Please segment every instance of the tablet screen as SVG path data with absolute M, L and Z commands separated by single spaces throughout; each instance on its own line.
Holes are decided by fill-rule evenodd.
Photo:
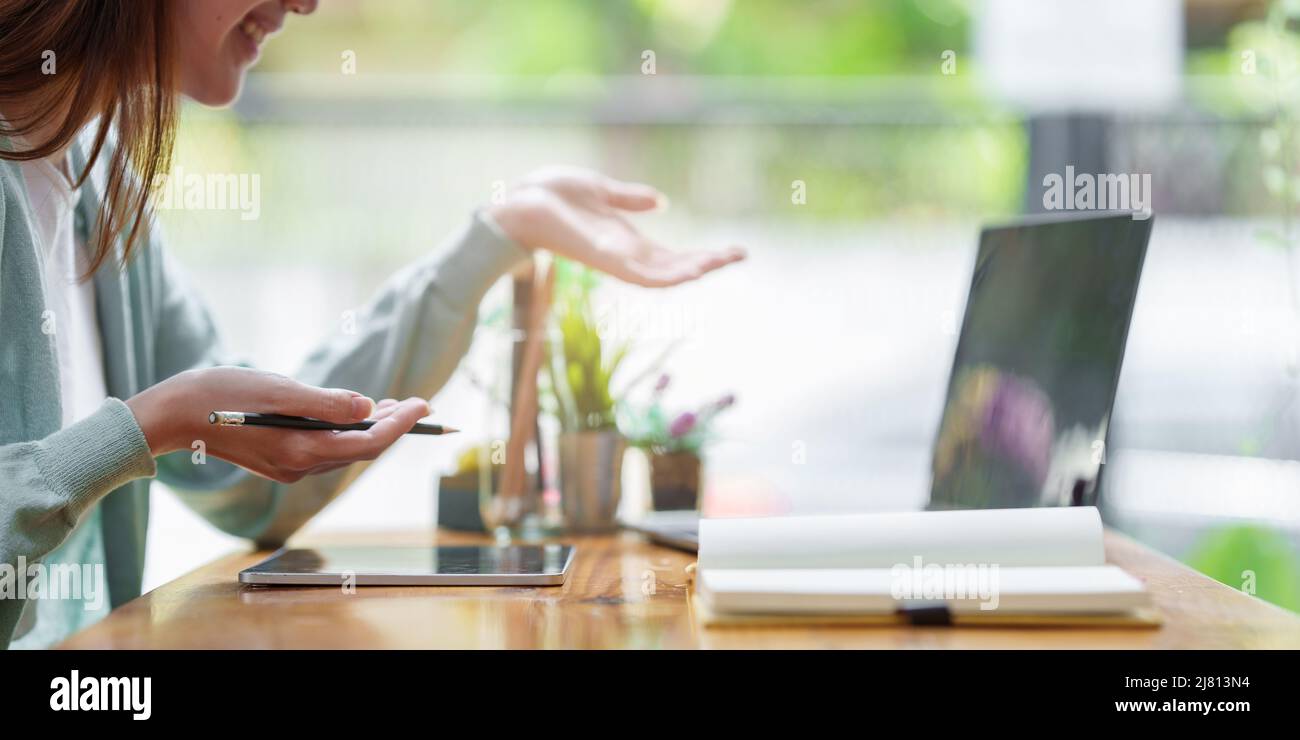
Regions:
M 267 560 L 242 572 L 240 580 L 247 583 L 300 583 L 337 584 L 346 577 L 355 577 L 357 584 L 465 584 L 548 583 L 552 580 L 531 581 L 527 578 L 562 577 L 572 556 L 573 548 L 567 545 L 547 544 L 542 545 L 403 547 L 379 546 L 341 546 L 282 550 Z

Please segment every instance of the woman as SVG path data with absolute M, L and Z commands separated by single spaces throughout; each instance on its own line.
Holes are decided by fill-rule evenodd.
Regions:
M 331 339 L 312 354 L 296 380 L 235 366 L 221 348 L 206 311 L 160 245 L 147 208 L 155 175 L 166 172 L 180 94 L 206 105 L 226 105 L 237 96 L 246 70 L 289 13 L 311 14 L 317 0 L 68 1 L 0 0 L 0 373 L 0 644 L 32 647 L 50 645 L 140 593 L 150 477 L 180 489 L 188 504 L 221 529 L 268 545 L 281 542 L 344 488 L 371 461 L 429 411 L 426 400 L 447 380 L 470 341 L 478 302 L 494 280 L 542 247 L 639 285 L 666 286 L 690 280 L 743 257 L 738 249 L 687 255 L 665 250 L 639 234 L 619 212 L 648 210 L 661 200 L 656 190 L 573 169 L 549 170 L 524 179 L 502 203 L 477 213 L 441 251 L 394 276 L 358 319 L 356 334 Z M 250 409 L 344 421 L 378 418 L 371 430 L 344 433 L 212 428 L 205 419 L 212 409 Z M 76 598 L 51 597 L 60 566 L 107 575 L 103 588 L 90 578 Z M 15 588 L 18 578 L 45 575 L 46 589 Z

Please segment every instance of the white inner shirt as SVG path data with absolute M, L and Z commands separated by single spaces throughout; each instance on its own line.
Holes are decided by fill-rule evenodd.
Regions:
M 33 226 L 43 257 L 46 310 L 42 317 L 42 331 L 53 336 L 56 349 L 62 408 L 62 426 L 66 427 L 96 411 L 107 397 L 101 338 L 98 325 L 94 284 L 90 279 L 78 283 L 78 277 L 89 264 L 74 227 L 77 194 L 72 190 L 69 179 L 70 165 L 66 156 L 57 164 L 45 159 L 21 162 L 20 167 L 25 179 L 32 211 Z

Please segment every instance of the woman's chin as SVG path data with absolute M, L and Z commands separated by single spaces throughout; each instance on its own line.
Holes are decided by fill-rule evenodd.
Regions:
M 231 76 L 224 77 L 220 80 L 209 81 L 205 84 L 187 86 L 181 91 L 186 97 L 200 104 L 210 107 L 224 107 L 236 100 L 240 92 L 243 81 L 243 74 L 241 72 Z

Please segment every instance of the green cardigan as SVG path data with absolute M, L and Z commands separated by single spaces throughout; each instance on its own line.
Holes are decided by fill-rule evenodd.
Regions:
M 129 408 L 121 401 L 185 369 L 239 363 L 224 352 L 209 313 L 164 249 L 155 229 L 124 269 L 111 261 L 93 275 L 109 397 L 92 415 L 63 429 L 54 339 L 43 331 L 42 253 L 34 233 L 23 175 L 14 161 L 0 161 L 0 646 L 49 646 L 106 612 L 86 609 L 88 601 L 18 598 L 14 575 L 19 563 L 102 565 L 112 608 L 141 594 L 151 477 L 177 489 L 185 503 L 221 530 L 271 546 L 282 542 L 338 494 L 362 471 L 359 464 L 290 484 L 278 484 L 211 457 L 197 465 L 186 450 L 154 459 Z M 433 395 L 446 382 L 471 342 L 479 302 L 492 283 L 528 255 L 478 214 L 441 249 L 393 276 L 358 315 L 355 332 L 329 337 L 312 353 L 296 377 L 307 384 L 354 389 L 375 398 Z M 80 191 L 75 225 L 83 241 L 97 211 L 104 175 L 103 160 Z M 73 149 L 74 164 L 80 172 L 82 149 Z M 12 151 L 12 142 L 0 135 L 0 147 Z

